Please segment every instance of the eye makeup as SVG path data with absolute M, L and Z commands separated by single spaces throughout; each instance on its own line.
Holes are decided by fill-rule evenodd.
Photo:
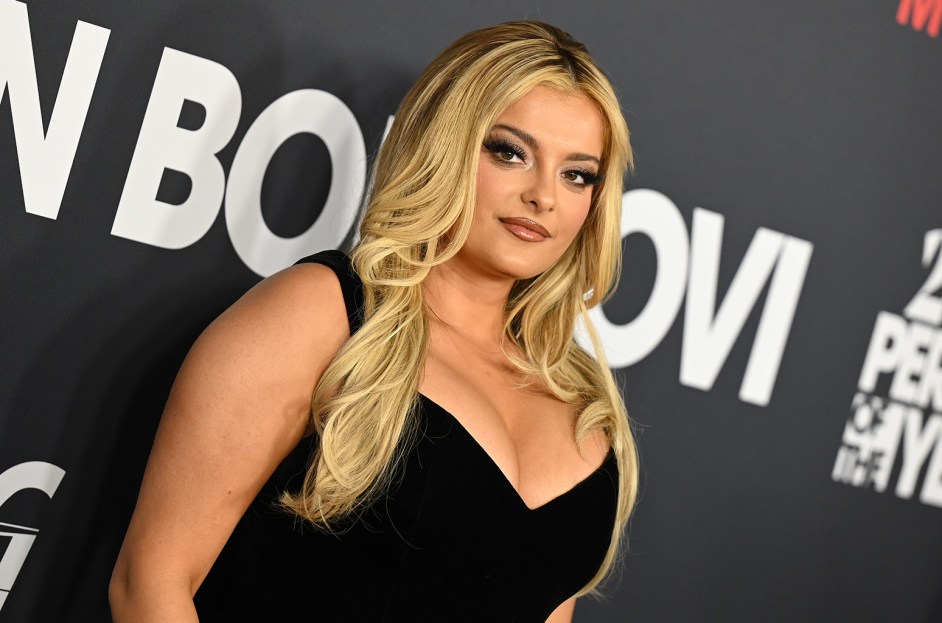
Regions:
M 511 162 L 499 156 L 510 154 L 520 159 L 521 162 L 527 162 L 526 153 L 523 147 L 505 138 L 497 136 L 491 136 L 484 140 L 483 146 L 500 162 Z
M 483 143 L 483 147 L 489 152 L 496 162 L 503 164 L 513 164 L 516 157 L 521 163 L 528 163 L 527 151 L 522 145 L 507 137 L 493 135 L 486 138 Z M 601 183 L 603 176 L 581 167 L 566 169 L 562 174 L 566 181 L 578 187 L 596 186 Z M 581 177 L 580 181 L 569 176 Z
M 573 180 L 569 181 L 580 186 L 596 186 L 602 182 L 602 174 L 595 174 L 586 170 L 577 168 L 575 169 L 570 169 L 564 172 L 564 175 L 575 174 L 582 178 L 582 182 L 577 182 Z

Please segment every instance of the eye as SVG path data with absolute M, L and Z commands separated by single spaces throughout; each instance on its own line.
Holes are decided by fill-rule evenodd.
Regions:
M 582 169 L 572 169 L 564 172 L 563 175 L 564 179 L 578 186 L 594 186 L 599 184 L 601 180 L 601 176 Z
M 484 146 L 493 156 L 498 162 L 510 164 L 518 163 L 523 163 L 527 160 L 523 149 L 502 138 L 490 138 L 484 142 Z

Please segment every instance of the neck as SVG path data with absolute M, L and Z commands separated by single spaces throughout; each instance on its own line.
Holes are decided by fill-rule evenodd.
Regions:
M 447 262 L 433 268 L 423 283 L 426 300 L 430 315 L 430 321 L 439 323 L 481 345 L 499 345 L 502 339 L 505 305 L 514 282 L 512 278 L 488 279 L 477 273 L 473 274 L 452 262 Z

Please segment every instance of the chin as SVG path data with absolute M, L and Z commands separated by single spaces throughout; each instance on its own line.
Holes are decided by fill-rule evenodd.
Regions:
M 501 267 L 503 272 L 517 280 L 524 280 L 536 277 L 550 269 L 554 265 L 557 260 L 549 261 L 537 261 L 527 258 L 514 258 L 515 261 L 507 261 L 511 258 L 504 258 Z
M 467 245 L 455 256 L 460 262 L 481 273 L 521 280 L 531 279 L 538 276 L 548 270 L 558 261 L 562 254 L 554 254 L 550 248 L 536 248 L 539 243 L 527 243 L 527 247 L 521 248 L 517 245 L 505 245 L 493 240 L 490 244 L 482 244 L 479 240 L 477 244 Z

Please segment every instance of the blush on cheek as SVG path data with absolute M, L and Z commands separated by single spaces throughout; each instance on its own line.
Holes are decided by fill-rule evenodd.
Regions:
M 583 207 L 583 209 L 579 212 L 579 216 L 575 225 L 575 231 L 574 235 L 577 235 L 580 230 L 584 227 L 588 219 L 589 211 L 589 203 L 587 202 Z
M 489 163 L 485 158 L 480 158 L 476 179 L 476 190 L 478 197 L 487 196 L 494 192 L 497 184 L 497 180 L 495 180 L 495 171 L 493 171 L 494 164 Z

